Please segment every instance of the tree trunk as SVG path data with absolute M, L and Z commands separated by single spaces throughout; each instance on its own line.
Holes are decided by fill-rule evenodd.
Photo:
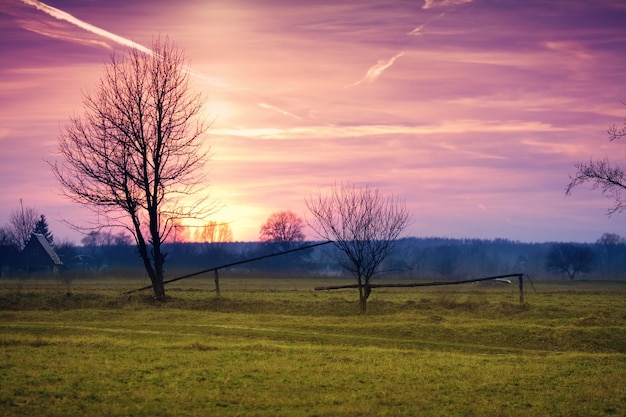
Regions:
M 576 270 L 572 268 L 568 268 L 567 273 L 571 281 L 572 280 L 573 280 L 575 275 L 577 271 Z
M 361 284 L 363 285 L 359 285 L 359 294 L 360 310 L 360 314 L 365 315 L 367 312 L 367 300 L 371 292 L 371 287 L 367 284 Z
M 155 299 L 161 301 L 165 299 L 164 272 L 164 268 L 165 256 L 162 252 L 160 242 L 154 242 L 153 245 L 154 271 L 153 291 Z
M 165 297 L 165 293 L 163 269 L 163 264 L 164 258 L 160 252 L 160 246 L 153 247 L 152 254 L 154 261 L 154 265 L 151 261 L 147 245 L 139 228 L 139 222 L 136 223 L 137 241 L 137 245 L 139 253 L 144 265 L 144 267 L 151 281 L 153 291 L 153 295 L 156 300 L 162 301 Z
M 156 276 L 152 283 L 153 288 L 153 292 L 154 298 L 158 301 L 163 301 L 165 298 L 165 289 L 162 276 L 159 280 Z
M 365 315 L 367 312 L 367 299 L 361 296 L 360 301 L 360 313 L 361 315 Z

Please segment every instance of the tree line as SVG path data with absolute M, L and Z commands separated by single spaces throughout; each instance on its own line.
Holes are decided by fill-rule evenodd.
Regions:
M 538 280 L 626 280 L 626 239 L 616 234 L 606 233 L 593 243 L 552 242 L 530 243 L 499 239 L 458 239 L 434 237 L 410 237 L 397 239 L 394 253 L 381 262 L 370 281 L 390 279 L 417 280 L 454 280 L 510 273 L 525 273 Z M 129 270 L 142 268 L 134 243 L 128 235 L 105 232 L 92 232 L 81 240 L 82 245 L 67 244 L 60 248 L 55 245 L 66 271 L 89 277 L 109 276 Z M 270 241 L 259 242 L 171 242 L 163 245 L 168 254 L 167 279 L 176 275 L 282 252 L 285 245 Z M 342 252 L 332 244 L 322 247 L 288 254 L 241 265 L 226 272 L 243 276 L 291 277 L 336 277 L 349 280 L 352 275 L 342 264 Z M 2 243 L 0 252 L 10 247 L 14 256 L 0 258 L 6 277 L 19 276 L 19 249 Z M 291 241 L 290 249 L 308 245 L 311 241 Z

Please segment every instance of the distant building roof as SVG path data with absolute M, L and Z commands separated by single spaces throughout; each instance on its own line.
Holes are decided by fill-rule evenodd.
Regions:
M 63 264 L 61 260 L 45 237 L 45 235 L 33 233 L 28 243 L 24 249 L 23 252 L 25 259 L 29 264 L 33 265 L 44 266 L 42 265 L 58 266 Z

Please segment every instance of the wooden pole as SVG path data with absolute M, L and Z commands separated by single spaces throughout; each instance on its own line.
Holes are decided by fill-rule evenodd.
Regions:
M 456 285 L 460 284 L 492 280 L 506 278 L 521 277 L 523 274 L 507 274 L 505 275 L 501 275 L 488 277 L 469 279 L 457 281 L 445 281 L 421 283 L 391 284 L 371 284 L 367 287 L 371 289 L 376 288 L 405 288 L 416 287 L 439 286 Z M 347 284 L 349 285 L 331 286 L 315 287 L 315 291 L 325 290 L 348 289 L 359 288 L 359 284 Z
M 215 269 L 214 274 L 215 288 L 216 294 L 219 298 L 221 294 L 220 289 L 219 280 L 218 269 Z
M 370 289 L 375 288 L 399 288 L 422 287 L 433 286 L 456 285 L 460 284 L 492 280 L 497 279 L 517 277 L 518 279 L 520 304 L 524 305 L 523 278 L 524 274 L 509 274 L 503 275 L 489 277 L 469 279 L 465 280 L 421 283 L 393 284 L 371 284 L 367 287 Z M 348 285 L 316 287 L 315 286 L 315 291 L 360 288 L 358 284 L 350 284 Z
M 207 269 L 172 279 L 163 281 L 163 284 L 167 284 L 173 282 L 192 277 L 220 269 L 226 268 L 243 264 L 268 258 L 286 254 L 332 243 L 334 241 L 326 241 L 317 243 L 281 252 L 275 253 L 241 261 L 231 263 L 218 266 L 213 268 Z M 152 289 L 152 284 L 141 288 L 136 289 L 124 292 L 125 295 L 145 290 Z

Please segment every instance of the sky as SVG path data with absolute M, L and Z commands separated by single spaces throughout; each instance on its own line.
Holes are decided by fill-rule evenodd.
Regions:
M 413 219 L 406 236 L 494 239 L 499 238 L 529 242 L 564 241 L 594 242 L 605 232 L 626 236 L 626 214 L 605 215 L 612 202 L 585 184 L 566 197 L 564 192 L 577 163 L 607 157 L 617 164 L 626 163 L 625 142 L 608 142 L 607 127 L 622 124 L 626 116 L 626 3 L 622 0 L 414 0 L 303 0 L 165 1 L 145 0 L 0 0 L 0 225 L 4 225 L 21 201 L 45 214 L 55 238 L 79 242 L 82 236 L 65 223 L 88 224 L 92 212 L 65 199 L 47 163 L 58 159 L 57 138 L 70 116 L 83 114 L 82 93 L 94 90 L 111 55 L 129 47 L 148 48 L 156 36 L 167 36 L 186 52 L 192 72 L 192 87 L 207 97 L 203 117 L 212 122 L 205 139 L 213 154 L 207 167 L 210 195 L 224 207 L 211 218 L 229 223 L 236 241 L 258 241 L 260 227 L 274 211 L 289 210 L 309 219 L 304 199 L 318 192 L 326 193 L 333 184 L 347 182 L 374 187 L 403 199 Z M 307 229 L 308 239 L 317 238 Z

